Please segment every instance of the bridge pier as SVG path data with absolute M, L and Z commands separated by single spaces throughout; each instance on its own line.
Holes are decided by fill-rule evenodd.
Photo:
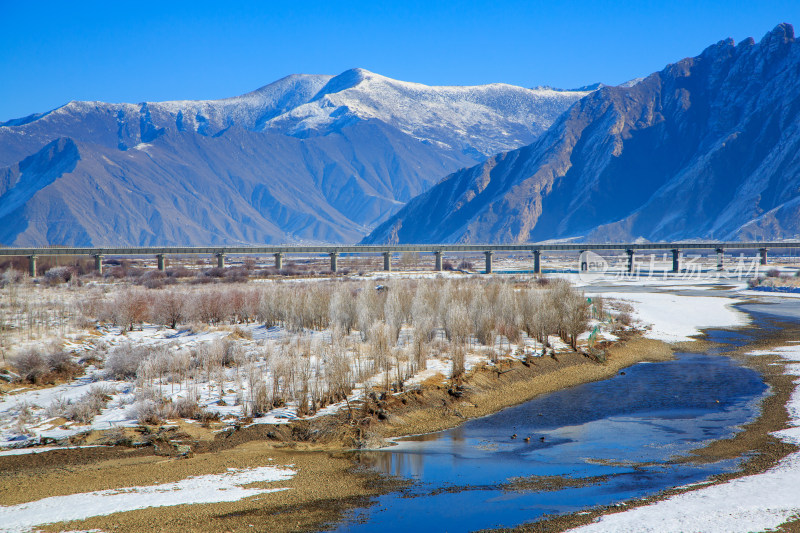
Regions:
M 485 273 L 487 274 L 491 274 L 492 272 L 492 260 L 493 252 L 491 251 L 486 251 L 484 252 L 485 258 Z
M 103 256 L 99 254 L 95 255 L 94 254 L 95 268 L 95 269 L 99 275 L 103 275 L 103 263 L 102 265 Z
M 583 272 L 588 270 L 588 263 L 584 256 L 582 255 L 587 251 L 585 250 L 580 250 L 579 253 L 579 271 Z
M 627 258 L 627 272 L 632 273 L 634 269 L 634 259 L 635 253 L 633 249 L 628 249 L 626 250 Z
M 717 259 L 717 270 L 723 270 L 724 266 L 724 249 L 722 248 L 718 248 L 716 249 Z
M 672 249 L 672 268 L 671 272 L 676 273 L 680 272 L 680 249 Z
M 157 261 L 157 267 L 159 271 L 165 271 L 165 258 L 164 254 L 158 254 L 156 255 Z
M 443 252 L 440 250 L 434 252 L 435 256 L 435 265 L 434 270 L 438 272 L 441 272 L 443 268 L 443 263 L 442 258 Z
M 332 252 L 329 254 L 330 258 L 330 268 L 331 272 L 337 272 L 338 268 L 338 252 Z
M 279 252 L 274 254 L 274 259 L 275 267 L 278 271 L 283 269 L 283 254 Z
M 759 250 L 760 256 L 760 264 L 765 267 L 768 263 L 768 249 L 766 248 L 762 248 Z
M 223 253 L 217 253 L 216 255 L 215 253 L 217 260 L 217 267 L 220 268 L 224 268 L 225 266 L 225 254 Z
M 383 252 L 383 270 L 389 273 L 392 269 L 391 261 L 392 259 L 392 253 L 390 252 Z
M 29 263 L 29 273 L 32 278 L 35 278 L 37 274 L 37 265 L 36 263 L 37 257 L 36 255 L 32 255 L 28 257 Z
M 538 249 L 533 251 L 534 259 L 534 273 L 536 274 L 540 274 L 541 272 L 541 259 L 540 257 L 541 253 Z

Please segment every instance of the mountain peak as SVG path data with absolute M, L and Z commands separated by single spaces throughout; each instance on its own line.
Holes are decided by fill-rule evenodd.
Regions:
M 328 94 L 337 93 L 354 87 L 366 80 L 378 77 L 381 77 L 367 70 L 360 68 L 352 68 L 330 79 L 326 85 L 321 89 L 314 99 L 317 100 Z
M 792 25 L 788 23 L 782 23 L 777 25 L 774 29 L 765 35 L 761 42 L 769 45 L 773 43 L 778 44 L 785 44 L 794 41 L 794 30 Z

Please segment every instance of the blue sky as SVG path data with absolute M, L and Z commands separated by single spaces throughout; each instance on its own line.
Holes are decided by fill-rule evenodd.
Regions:
M 220 98 L 245 93 L 294 72 L 335 74 L 359 66 L 393 78 L 430 84 L 476 84 L 503 82 L 525 86 L 575 87 L 599 81 L 614 84 L 658 70 L 668 63 L 695 54 L 716 41 L 732 36 L 737 42 L 750 35 L 758 39 L 780 22 L 800 23 L 800 0 L 700 1 L 671 0 L 662 2 L 617 0 L 446 2 L 406 0 L 402 2 L 352 1 L 176 2 L 27 2 L 0 0 L 0 121 L 51 109 L 72 100 L 99 100 L 117 102 Z

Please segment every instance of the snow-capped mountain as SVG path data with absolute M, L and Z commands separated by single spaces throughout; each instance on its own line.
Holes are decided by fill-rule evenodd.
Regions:
M 781 24 L 757 43 L 751 38 L 736 45 L 730 38 L 709 47 L 697 57 L 684 59 L 639 81 L 617 87 L 602 87 L 573 105 L 543 136 L 528 146 L 492 157 L 479 165 L 456 172 L 410 202 L 392 218 L 376 229 L 364 242 L 527 242 L 558 238 L 581 238 L 585 240 L 664 240 L 702 238 L 730 239 L 785 238 L 800 235 L 800 42 L 795 40 L 792 25 Z
M 74 101 L 52 111 L 0 123 L 0 243 L 20 245 L 68 244 L 105 245 L 297 242 L 306 240 L 345 242 L 357 240 L 412 198 L 452 171 L 485 160 L 490 154 L 528 144 L 549 127 L 559 114 L 591 90 L 528 89 L 500 84 L 471 87 L 434 87 L 398 81 L 355 68 L 340 75 L 292 75 L 247 94 L 222 100 L 153 102 L 137 104 Z
M 517 147 L 528 143 L 531 138 L 540 135 L 573 101 L 591 91 L 563 91 L 546 88 L 529 89 L 503 84 L 434 87 L 390 79 L 362 69 L 353 69 L 333 78 L 309 101 L 269 121 L 264 127 L 296 136 L 304 137 L 329 133 L 358 120 L 373 119 L 380 120 L 421 141 L 473 155 L 488 157 L 513 146 Z

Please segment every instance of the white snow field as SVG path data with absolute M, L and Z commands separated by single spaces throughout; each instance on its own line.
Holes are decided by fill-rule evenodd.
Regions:
M 747 315 L 736 310 L 732 306 L 744 300 L 725 297 L 703 296 L 687 296 L 668 293 L 627 293 L 601 292 L 603 297 L 629 301 L 633 304 L 635 316 L 648 328 L 644 335 L 649 338 L 670 342 L 691 341 L 690 336 L 701 334 L 701 329 L 742 326 L 748 323 Z
M 785 522 L 800 517 L 800 453 L 794 452 L 764 473 L 735 479 L 727 482 L 684 493 L 653 504 L 601 517 L 598 522 L 572 530 L 583 533 L 616 532 L 678 532 L 729 533 L 773 530 Z M 792 428 L 773 433 L 785 442 L 800 444 L 800 387 L 795 387 L 788 406 Z M 769 351 L 755 351 L 750 355 L 777 354 L 789 361 L 798 362 L 787 366 L 791 375 L 800 377 L 800 344 L 783 347 Z M 794 383 L 800 385 L 800 378 Z
M 190 477 L 177 482 L 146 486 L 137 486 L 52 497 L 12 506 L 0 506 L 0 531 L 8 533 L 22 533 L 44 524 L 83 519 L 139 509 L 187 504 L 231 502 L 249 497 L 289 489 L 285 488 L 243 488 L 247 484 L 284 481 L 294 477 L 294 471 L 287 467 L 265 466 L 251 469 L 231 469 L 224 473 Z

